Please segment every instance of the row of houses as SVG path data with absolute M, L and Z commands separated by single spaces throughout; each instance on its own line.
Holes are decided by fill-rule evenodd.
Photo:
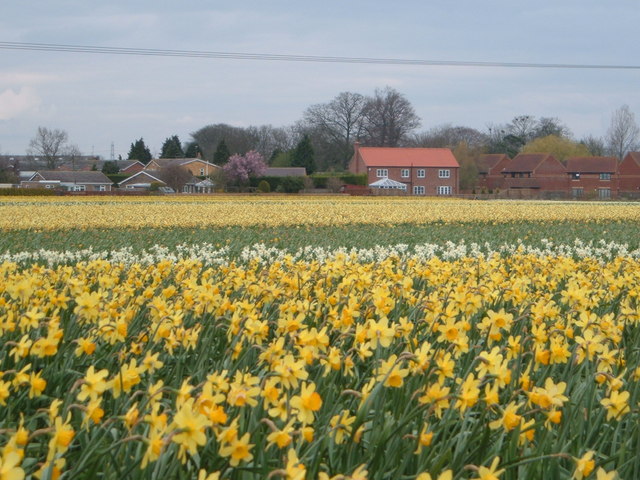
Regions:
M 181 158 L 179 159 L 153 159 L 146 165 L 136 160 L 116 161 L 119 171 L 118 176 L 123 178 L 116 183 L 101 171 L 85 170 L 44 170 L 29 172 L 20 183 L 21 188 L 39 188 L 52 189 L 75 192 L 110 192 L 115 188 L 126 191 L 134 192 L 147 191 L 155 188 L 160 191 L 166 193 L 180 192 L 185 193 L 212 193 L 216 186 L 213 179 L 222 167 L 199 158 Z M 301 167 L 291 167 L 289 168 L 268 168 L 266 176 L 306 176 L 306 170 Z
M 585 197 L 604 199 L 623 197 L 640 198 L 640 152 L 629 152 L 620 163 L 617 158 L 600 156 L 568 158 L 565 165 L 552 155 L 541 153 L 520 154 L 512 159 L 506 155 L 496 154 L 480 156 L 477 162 L 479 179 L 478 188 L 511 192 L 521 197 L 564 197 L 581 198 Z
M 172 166 L 178 168 L 185 174 L 181 190 L 187 193 L 208 193 L 213 191 L 214 184 L 209 177 L 221 168 L 200 158 L 182 158 L 180 159 L 153 159 L 146 165 L 136 160 L 122 161 L 116 162 L 119 168 L 119 175 L 126 177 L 115 184 L 117 188 L 129 191 L 150 190 L 154 184 L 161 191 L 175 191 L 170 186 L 171 182 L 167 175 Z M 54 189 L 77 192 L 108 192 L 113 190 L 114 183 L 110 178 L 100 171 L 74 170 L 43 170 L 30 173 L 28 178 L 21 181 L 20 186 L 24 188 L 37 188 Z

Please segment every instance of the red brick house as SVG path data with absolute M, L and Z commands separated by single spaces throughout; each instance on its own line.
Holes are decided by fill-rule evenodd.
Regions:
M 356 174 L 367 174 L 367 184 L 371 185 L 385 178 L 405 184 L 407 193 L 411 195 L 454 195 L 459 193 L 459 165 L 449 148 L 404 148 L 382 147 L 361 147 L 357 141 L 354 145 L 354 154 L 349 165 L 349 172 Z
M 567 160 L 566 168 L 568 176 L 568 191 L 573 198 L 592 197 L 603 199 L 616 198 L 618 195 L 619 184 L 618 169 L 618 160 L 614 157 L 572 157 Z
M 477 157 L 476 164 L 478 172 L 478 187 L 482 189 L 492 190 L 502 188 L 503 182 L 502 170 L 508 165 L 511 159 L 507 154 L 484 154 Z
M 502 171 L 503 180 L 502 189 L 516 192 L 521 196 L 538 196 L 543 192 L 562 196 L 566 195 L 567 188 L 566 167 L 552 155 L 543 153 L 521 153 L 508 162 Z
M 629 152 L 618 166 L 618 187 L 620 196 L 632 197 L 636 198 L 640 197 L 640 152 Z

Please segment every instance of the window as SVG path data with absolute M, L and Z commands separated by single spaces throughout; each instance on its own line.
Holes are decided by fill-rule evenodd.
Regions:
M 417 177 L 420 178 L 425 178 L 425 169 L 418 169 L 417 172 Z
M 572 196 L 575 198 L 580 198 L 582 197 L 584 192 L 583 188 L 573 188 L 572 191 Z
M 598 189 L 598 195 L 600 199 L 610 199 L 611 197 L 611 190 L 608 188 L 600 188 L 602 189 Z
M 106 191 L 106 185 L 99 185 L 99 191 Z
M 599 178 L 601 180 L 611 180 L 611 173 L 600 173 Z
M 448 169 L 440 169 L 439 172 L 439 178 L 450 178 L 450 170 Z
M 74 185 L 72 189 L 74 191 L 86 191 L 86 186 L 84 185 Z
M 425 187 L 423 186 L 414 186 L 413 189 L 413 194 L 416 195 L 425 195 Z
M 204 176 L 205 174 L 205 170 L 206 169 L 202 168 L 200 170 L 200 176 Z
M 379 178 L 383 178 L 388 177 L 388 169 L 377 169 L 376 172 L 376 176 Z
M 130 189 L 131 190 L 135 188 L 134 185 L 126 185 L 126 189 Z
M 574 180 L 579 180 L 580 178 L 580 173 L 572 173 L 571 175 L 571 179 Z
M 438 190 L 438 195 L 451 195 L 452 191 L 452 190 L 451 186 L 439 186 L 437 192 Z
M 409 169 L 402 169 L 401 172 L 401 177 L 404 178 L 408 178 L 410 175 Z

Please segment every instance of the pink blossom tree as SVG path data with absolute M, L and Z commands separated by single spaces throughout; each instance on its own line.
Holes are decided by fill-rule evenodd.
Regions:
M 259 177 L 266 174 L 267 166 L 261 154 L 254 150 L 252 150 L 243 155 L 235 154 L 231 156 L 223 167 L 224 174 L 228 181 L 243 186 L 248 184 L 250 178 Z

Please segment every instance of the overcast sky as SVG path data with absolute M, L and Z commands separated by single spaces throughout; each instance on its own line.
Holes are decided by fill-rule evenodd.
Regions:
M 83 153 L 110 157 L 111 143 L 125 159 L 131 143 L 142 136 L 153 153 L 158 153 L 165 138 L 177 134 L 184 143 L 191 133 L 208 124 L 227 123 L 238 126 L 270 124 L 281 127 L 298 121 L 308 106 L 329 101 L 343 90 L 370 95 L 377 89 L 389 85 L 406 96 L 422 120 L 421 131 L 446 122 L 484 130 L 490 124 L 505 123 L 520 114 L 559 117 L 578 138 L 588 134 L 605 135 L 613 111 L 626 103 L 640 120 L 640 70 L 582 70 L 374 65 L 161 57 L 30 51 L 0 49 L 0 154 L 24 154 L 38 126 L 63 129 Z M 16 42 L 297 55 L 467 61 L 639 65 L 638 32 L 640 5 L 637 0 L 539 0 L 531 3 L 510 0 L 406 1 L 323 0 L 314 2 L 263 0 L 236 2 L 139 0 L 79 1 L 3 1 L 0 7 L 0 42 Z

